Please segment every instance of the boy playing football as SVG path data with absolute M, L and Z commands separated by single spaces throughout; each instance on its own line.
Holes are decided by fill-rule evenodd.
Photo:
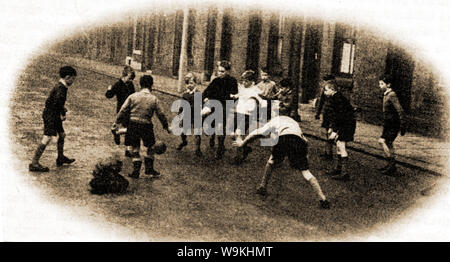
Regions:
M 142 161 L 139 153 L 141 140 L 143 141 L 144 149 L 144 154 L 145 174 L 155 177 L 160 176 L 159 172 L 154 169 L 154 153 L 152 148 L 155 143 L 152 120 L 153 114 L 156 114 L 162 125 L 165 130 L 170 133 L 166 116 L 163 112 L 159 104 L 159 100 L 151 92 L 153 84 L 153 78 L 149 75 L 143 75 L 140 79 L 141 90 L 129 96 L 124 103 L 117 115 L 114 126 L 117 126 L 117 123 L 123 123 L 123 121 L 129 121 L 125 139 L 129 141 L 132 151 L 133 172 L 129 176 L 136 179 L 139 178 Z
M 286 157 L 288 157 L 291 167 L 304 177 L 308 181 L 319 198 L 320 207 L 328 210 L 330 206 L 328 201 L 322 191 L 317 179 L 313 176 L 309 170 L 307 155 L 307 141 L 303 134 L 299 125 L 295 120 L 287 116 L 276 116 L 260 128 L 253 131 L 242 141 L 237 140 L 233 144 L 238 147 L 243 147 L 255 139 L 266 136 L 270 133 L 272 138 L 276 138 L 278 135 L 278 141 L 272 148 L 272 152 L 266 164 L 263 177 L 256 192 L 261 195 L 265 196 L 267 193 L 267 185 L 273 170 L 281 164 Z
M 45 107 L 43 111 L 44 131 L 43 137 L 34 154 L 32 161 L 29 165 L 29 171 L 40 172 L 48 172 L 49 168 L 41 165 L 39 161 L 48 144 L 49 144 L 53 137 L 58 136 L 57 147 L 58 156 L 56 162 L 57 166 L 61 166 L 64 164 L 71 164 L 76 160 L 69 158 L 64 155 L 64 147 L 65 133 L 63 127 L 62 122 L 66 120 L 66 110 L 65 105 L 68 87 L 72 85 L 76 78 L 77 74 L 76 70 L 70 66 L 65 66 L 60 68 L 59 73 L 60 78 L 57 85 L 51 90 L 45 103 Z

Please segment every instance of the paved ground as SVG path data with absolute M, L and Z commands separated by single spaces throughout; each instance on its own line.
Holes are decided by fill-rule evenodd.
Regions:
M 421 135 L 412 133 L 408 133 L 404 136 L 400 136 L 396 139 L 395 144 L 397 159 L 402 166 L 413 167 L 439 175 L 448 175 L 448 157 L 450 154 L 450 142 L 438 138 L 428 137 Z M 366 123 L 362 121 L 358 121 L 355 136 L 355 140 L 350 146 L 351 149 L 369 154 L 381 158 L 385 157 L 377 141 L 382 131 L 382 127 Z M 91 60 L 75 56 L 66 56 L 59 54 L 53 54 L 54 57 L 62 61 L 86 68 L 88 68 L 107 75 L 118 77 L 121 73 L 122 67 Z M 310 104 L 301 104 L 299 110 L 302 120 L 301 127 L 306 134 L 317 138 L 324 138 L 324 131 L 320 126 L 320 120 L 314 120 L 314 108 L 312 103 Z M 176 85 L 177 80 L 173 78 L 162 76 L 156 76 L 154 89 L 178 96 Z M 143 73 L 139 72 L 138 76 Z

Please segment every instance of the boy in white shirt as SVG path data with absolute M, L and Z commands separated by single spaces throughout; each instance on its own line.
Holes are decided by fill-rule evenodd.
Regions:
M 258 110 L 263 100 L 259 96 L 262 92 L 255 84 L 256 76 L 255 72 L 251 70 L 246 70 L 241 77 L 241 83 L 239 86 L 239 90 L 238 94 L 231 96 L 238 99 L 235 110 L 236 114 L 236 129 L 235 133 L 236 137 L 236 140 L 241 141 L 244 135 L 247 134 L 251 124 L 257 124 L 258 120 Z M 241 164 L 252 150 L 250 146 L 245 146 L 242 150 L 238 148 L 235 160 L 236 164 Z
M 324 209 L 329 209 L 330 205 L 322 191 L 317 179 L 313 176 L 309 170 L 307 155 L 307 140 L 304 136 L 298 123 L 293 119 L 287 116 L 276 116 L 263 126 L 260 128 L 253 131 L 243 140 L 234 142 L 234 145 L 238 147 L 244 147 L 249 143 L 254 140 L 270 134 L 271 138 L 277 143 L 272 148 L 272 153 L 266 164 L 265 170 L 260 184 L 256 192 L 263 196 L 267 195 L 267 185 L 273 170 L 281 164 L 286 157 L 288 157 L 291 167 L 298 171 L 311 185 L 319 198 L 320 207 Z

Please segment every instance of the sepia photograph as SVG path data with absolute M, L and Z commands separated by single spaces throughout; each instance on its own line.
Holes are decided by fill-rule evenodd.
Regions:
M 0 40 L 3 80 L 1 102 L 1 220 L 0 241 L 5 242 L 391 242 L 429 242 L 450 240 L 449 169 L 450 141 L 449 101 L 450 57 L 450 2 L 441 0 L 355 1 L 208 1 L 196 0 L 146 1 L 29 0 L 3 3 Z M 182 248 L 178 256 L 211 256 Z

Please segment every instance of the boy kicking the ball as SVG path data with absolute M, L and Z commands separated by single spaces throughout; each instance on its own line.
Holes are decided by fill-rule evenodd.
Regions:
M 129 121 L 126 134 L 126 140 L 129 141 L 132 151 L 133 172 L 129 176 L 136 179 L 139 178 L 142 161 L 140 157 L 140 142 L 143 141 L 144 149 L 144 154 L 145 174 L 155 177 L 159 177 L 159 172 L 154 169 L 154 151 L 152 147 L 155 145 L 155 139 L 153 129 L 152 118 L 155 113 L 164 128 L 169 134 L 170 131 L 166 117 L 161 108 L 157 97 L 151 93 L 153 82 L 153 77 L 149 75 L 145 75 L 140 78 L 139 83 L 141 87 L 140 91 L 132 94 L 126 99 L 119 112 L 116 118 L 115 126 L 119 123 L 123 123 L 123 121 L 127 121 L 127 116 L 129 116 Z
M 320 208 L 329 209 L 330 205 L 322 191 L 317 179 L 312 175 L 309 169 L 307 155 L 307 141 L 303 134 L 299 125 L 295 120 L 287 116 L 277 116 L 273 118 L 263 126 L 253 131 L 242 141 L 235 141 L 233 144 L 238 147 L 243 147 L 252 141 L 270 134 L 273 141 L 276 141 L 276 137 L 279 137 L 277 142 L 272 148 L 272 152 L 266 164 L 263 177 L 256 192 L 263 196 L 267 195 L 267 185 L 273 170 L 279 166 L 287 156 L 291 166 L 298 174 L 300 174 L 308 181 L 319 198 Z

